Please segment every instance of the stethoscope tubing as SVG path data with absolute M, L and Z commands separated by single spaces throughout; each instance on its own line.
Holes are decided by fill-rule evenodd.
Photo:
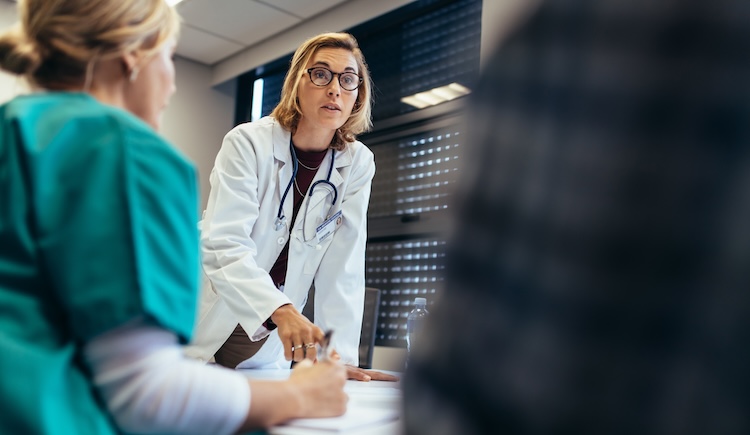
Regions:
M 291 137 L 290 138 L 289 145 L 292 158 L 293 168 L 293 173 L 291 178 L 285 189 L 280 202 L 275 223 L 275 230 L 278 231 L 282 228 L 286 219 L 285 215 L 283 213 L 283 207 L 286 198 L 296 178 L 298 171 L 298 160 Z M 336 187 L 329 181 L 334 167 L 335 154 L 335 150 L 331 149 L 331 157 L 328 174 L 326 180 L 319 180 L 312 184 L 308 190 L 308 197 L 311 196 L 316 186 L 322 183 L 330 186 L 333 192 L 333 199 L 332 204 L 335 204 L 338 194 Z

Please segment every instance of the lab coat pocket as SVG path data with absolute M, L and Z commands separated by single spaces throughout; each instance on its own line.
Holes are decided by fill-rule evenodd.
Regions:
M 332 237 L 330 237 L 316 244 L 314 240 L 310 243 L 312 246 L 306 244 L 304 248 L 306 253 L 306 258 L 304 264 L 303 273 L 307 275 L 311 275 L 315 274 L 319 266 L 323 256 L 327 250 L 331 242 Z
M 303 219 L 294 235 L 301 242 L 304 258 L 303 274 L 310 275 L 315 273 L 323 255 L 330 244 L 335 230 L 340 224 L 341 212 L 334 209 L 332 190 L 328 189 L 326 185 L 316 188 L 301 208 L 297 220 Z
M 317 244 L 317 235 L 316 230 L 329 216 L 331 209 L 330 199 L 321 188 L 320 190 L 316 190 L 308 200 L 303 203 L 297 219 L 302 219 L 302 232 L 301 236 L 303 241 L 310 244 Z

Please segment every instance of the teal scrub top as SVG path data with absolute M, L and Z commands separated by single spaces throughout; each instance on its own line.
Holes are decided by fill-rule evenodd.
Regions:
M 117 327 L 138 316 L 144 316 L 177 334 L 183 343 L 191 337 L 196 312 L 199 264 L 196 172 L 193 165 L 142 121 L 122 110 L 102 104 L 84 93 L 48 92 L 19 97 L 0 107 L 0 377 L 0 434 L 104 434 L 119 433 L 92 385 L 90 373 L 81 357 L 82 345 L 97 335 Z

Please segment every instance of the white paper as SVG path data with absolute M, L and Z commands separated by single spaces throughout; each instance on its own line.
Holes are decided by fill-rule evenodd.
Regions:
M 366 427 L 385 423 L 397 419 L 399 415 L 398 410 L 386 408 L 368 408 L 350 405 L 346 413 L 340 417 L 326 418 L 313 418 L 297 419 L 289 421 L 283 426 L 323 430 L 333 432 L 340 432 L 350 430 L 361 427 Z

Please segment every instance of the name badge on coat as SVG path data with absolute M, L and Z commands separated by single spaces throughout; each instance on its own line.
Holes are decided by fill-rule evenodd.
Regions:
M 321 224 L 316 228 L 316 236 L 318 243 L 322 242 L 324 240 L 328 237 L 342 224 L 343 220 L 342 210 L 339 210 L 327 219 Z

